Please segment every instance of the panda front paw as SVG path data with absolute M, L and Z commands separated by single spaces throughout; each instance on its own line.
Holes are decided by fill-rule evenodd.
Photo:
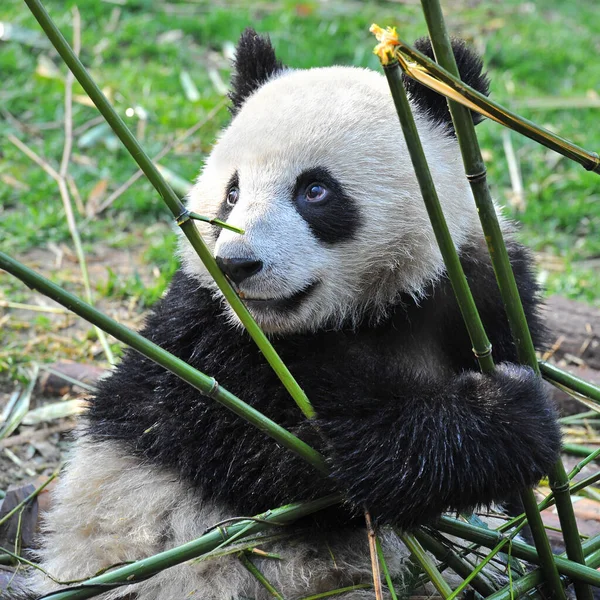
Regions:
M 462 511 L 504 500 L 510 494 L 536 484 L 549 470 L 560 452 L 561 439 L 556 412 L 542 381 L 530 368 L 504 362 L 491 375 L 468 370 L 445 381 L 433 381 L 417 377 L 398 386 L 386 397 L 376 396 L 339 402 L 334 409 L 320 415 L 319 428 L 328 440 L 332 478 L 345 494 L 349 504 L 359 510 L 367 506 L 377 520 L 408 528 L 428 522 L 448 510 Z

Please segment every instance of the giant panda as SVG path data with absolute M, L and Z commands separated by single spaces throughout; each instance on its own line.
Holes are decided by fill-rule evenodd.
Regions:
M 91 576 L 111 565 L 138 560 L 196 538 L 213 525 L 231 517 L 252 515 L 285 504 L 341 491 L 346 502 L 296 526 L 294 537 L 271 546 L 282 558 L 251 559 L 287 600 L 373 581 L 363 513 L 366 506 L 377 523 L 391 575 L 401 582 L 410 557 L 398 534 L 429 522 L 445 511 L 464 511 L 498 502 L 538 482 L 557 458 L 561 438 L 554 409 L 534 371 L 516 364 L 516 355 L 444 98 L 410 81 L 405 81 L 425 151 L 449 227 L 494 350 L 497 369 L 492 375 L 480 373 L 428 218 L 384 76 L 371 70 L 339 66 L 295 71 L 279 63 L 269 39 L 247 29 L 238 43 L 232 79 L 232 121 L 219 137 L 187 199 L 189 209 L 243 228 L 244 235 L 197 222 L 219 265 L 311 400 L 318 417 L 307 423 L 184 238 L 180 245 L 181 266 L 165 295 L 152 310 L 141 333 L 217 380 L 226 388 L 325 454 L 331 475 L 326 478 L 257 429 L 141 355 L 128 350 L 119 366 L 99 384 L 84 418 L 46 520 L 39 558 L 42 567 L 63 583 Z M 145 581 L 104 592 L 100 598 L 148 600 L 262 600 L 271 596 L 233 555 L 173 567 Z M 534 340 L 544 341 L 537 289 L 528 252 L 512 238 L 509 224 L 502 220 L 510 257 Z M 463 80 L 486 94 L 488 85 L 479 56 L 458 40 L 453 46 Z M 31 593 L 41 595 L 61 587 L 36 570 L 29 579 Z M 351 589 L 340 599 L 375 598 L 372 589 Z M 432 57 L 430 42 L 421 39 L 417 47 Z

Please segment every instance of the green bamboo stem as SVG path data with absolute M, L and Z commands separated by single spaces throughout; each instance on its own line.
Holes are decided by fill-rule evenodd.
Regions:
M 447 100 L 458 140 L 467 178 L 471 187 L 501 295 L 520 362 L 529 366 L 540 374 L 534 346 L 495 208 L 487 181 L 486 168 L 480 150 L 473 122 L 469 110 L 456 102 Z M 560 456 L 549 472 L 550 486 L 555 495 L 557 508 L 569 559 L 585 564 L 576 520 L 569 492 L 569 482 Z M 436 60 L 443 68 L 457 78 L 460 77 L 439 0 L 421 0 Z M 524 493 L 526 513 L 532 525 L 532 533 L 539 553 L 546 556 L 545 564 L 548 580 L 558 597 L 564 597 L 564 592 L 551 558 L 552 552 L 542 522 L 533 493 Z M 593 600 L 592 589 L 588 586 L 576 582 L 576 593 L 578 600 Z
M 519 597 L 527 593 L 543 582 L 543 574 L 538 568 L 525 576 L 517 580 L 510 585 L 505 587 L 491 595 L 485 600 L 512 600 L 512 598 Z M 597 568 L 600 564 L 600 554 L 598 550 L 600 547 L 600 535 L 583 543 L 583 550 L 586 557 L 586 566 L 593 568 Z M 560 556 L 565 556 L 563 552 Z
M 495 531 L 474 526 L 443 515 L 435 522 L 435 527 L 444 533 L 459 537 L 489 548 L 493 548 L 503 539 L 503 535 Z M 562 557 L 552 556 L 560 574 L 565 575 L 573 579 L 595 586 L 600 586 L 600 573 L 594 569 Z M 540 565 L 541 559 L 535 547 L 519 541 L 512 540 L 512 555 L 517 558 Z
M 339 588 L 335 589 L 309 596 L 304 597 L 298 600 L 320 600 L 334 596 L 340 596 L 343 594 L 357 590 L 369 589 L 373 587 L 372 584 L 359 584 L 355 585 L 349 586 L 343 588 Z
M 485 567 L 510 541 L 509 539 L 504 539 L 499 542 L 475 568 L 453 592 L 447 600 L 453 600 L 458 597 L 473 580 Z
M 406 533 L 402 535 L 402 540 L 409 550 L 414 558 L 428 575 L 432 583 L 443 599 L 447 599 L 452 595 L 452 591 L 439 571 L 433 561 L 421 545 L 414 535 Z
M 310 502 L 293 504 L 269 511 L 258 516 L 259 521 L 244 520 L 226 527 L 220 527 L 195 540 L 145 559 L 123 566 L 90 579 L 76 588 L 54 592 L 47 596 L 49 600 L 83 600 L 97 596 L 119 586 L 137 583 L 159 572 L 207 553 L 221 545 L 223 541 L 231 538 L 242 530 L 246 530 L 248 534 L 260 532 L 274 525 L 281 525 L 290 523 L 340 502 L 341 498 L 336 494 Z
M 394 585 L 391 577 L 379 538 L 376 538 L 376 548 L 378 560 L 384 575 L 390 596 L 392 600 L 398 600 Z
M 541 515 L 539 511 L 535 497 L 532 490 L 528 490 L 520 495 L 524 508 L 527 520 L 530 527 L 536 548 L 539 553 L 543 571 L 550 587 L 553 593 L 558 600 L 566 600 L 566 595 L 558 574 L 557 568 Z M 553 491 L 555 498 L 555 503 L 557 502 L 555 489 Z
M 564 443 L 563 446 L 563 452 L 576 456 L 590 457 L 595 451 L 594 449 L 580 444 L 572 444 Z
M 473 567 L 450 548 L 446 546 L 423 530 L 418 530 L 413 533 L 417 539 L 426 550 L 435 556 L 439 562 L 445 564 L 464 580 L 470 577 L 473 572 Z M 474 589 L 485 598 L 497 591 L 488 580 L 478 572 L 475 577 L 469 582 Z
M 448 274 L 473 346 L 473 350 L 483 372 L 490 372 L 495 368 L 491 353 L 491 344 L 486 334 L 449 231 L 429 169 L 402 81 L 400 68 L 396 61 L 385 66 L 384 70 L 391 90 L 411 159 L 432 226 L 445 263 Z
M 564 417 L 560 418 L 559 422 L 563 425 L 578 423 L 582 421 L 586 422 L 590 420 L 599 420 L 600 414 L 597 410 L 591 410 L 582 413 L 578 413 Z
M 590 449 L 589 454 L 572 469 L 568 474 L 568 478 L 570 481 L 586 466 L 591 462 L 597 459 L 600 455 L 600 448 L 594 450 Z
M 597 472 L 578 482 L 572 484 L 571 489 L 571 494 L 574 494 L 600 481 L 600 471 Z
M 202 373 L 137 333 L 120 324 L 91 306 L 2 252 L 0 252 L 0 267 L 15 276 L 31 288 L 44 294 L 131 347 L 176 375 L 200 391 L 223 405 L 274 439 L 283 446 L 293 451 L 323 474 L 329 473 L 323 457 L 304 442 L 273 421 L 220 386 L 214 378 Z
M 40 0 L 24 0 L 27 5 L 53 45 L 85 91 L 165 202 L 179 225 L 236 314 L 294 400 L 307 418 L 314 417 L 315 413 L 305 393 L 300 387 L 219 268 L 193 222 L 191 216 L 132 133 L 110 104 L 52 20 Z
M 585 560 L 580 536 L 571 498 L 570 482 L 563 463 L 560 457 L 548 473 L 550 487 L 554 497 L 566 550 L 569 559 L 581 564 L 585 564 Z M 579 581 L 575 581 L 574 584 L 577 600 L 593 600 L 593 593 L 591 587 Z M 526 512 L 529 521 L 531 516 Z M 538 548 L 537 539 L 533 536 Z M 539 514 L 536 506 L 536 514 Z
M 218 227 L 232 231 L 241 235 L 245 233 L 243 229 L 240 228 L 227 223 L 217 218 L 213 218 L 207 217 L 191 211 L 188 211 L 187 216 L 192 219 L 207 223 Z
M 394 61 L 384 67 L 412 162 L 434 231 L 461 311 L 472 342 L 474 351 L 483 372 L 488 373 L 494 370 L 494 364 L 491 354 L 491 346 L 484 329 L 467 282 L 455 247 L 446 223 L 426 160 L 411 110 L 402 81 L 400 66 Z M 540 552 L 547 576 L 559 600 L 566 600 L 556 568 L 552 560 L 552 552 L 532 490 L 524 490 L 521 495 L 533 535 Z
M 284 600 L 282 595 L 271 583 L 249 558 L 246 552 L 241 552 L 239 556 L 240 560 L 245 568 L 246 568 L 265 589 L 270 595 L 280 600 Z
M 571 495 L 576 493 L 595 483 L 600 480 L 600 472 L 598 472 L 580 481 L 570 485 L 569 492 Z M 504 532 L 516 526 L 519 526 L 526 521 L 526 515 L 523 513 L 514 517 L 495 529 L 499 532 Z M 554 492 L 551 492 L 538 506 L 538 510 L 541 511 L 555 504 Z
M 581 148 L 572 142 L 526 119 L 480 93 L 460 80 L 455 74 L 448 71 L 402 40 L 398 40 L 395 52 L 403 70 L 407 75 L 439 93 L 527 137 L 580 164 L 587 170 L 600 174 L 600 158 L 597 153 Z
M 600 403 L 600 387 L 585 381 L 545 361 L 539 361 L 539 367 L 543 377 L 552 383 L 561 385 L 575 392 L 580 394 L 597 403 Z
M 521 363 L 527 364 L 537 371 L 537 359 L 516 283 L 487 181 L 486 170 L 469 110 L 463 106 L 449 100 L 448 104 L 455 129 L 465 169 L 465 173 L 473 193 L 493 266 L 508 316 L 509 324 Z M 437 62 L 454 76 L 459 77 L 458 71 L 447 30 L 445 26 L 439 0 L 422 0 L 422 5 Z

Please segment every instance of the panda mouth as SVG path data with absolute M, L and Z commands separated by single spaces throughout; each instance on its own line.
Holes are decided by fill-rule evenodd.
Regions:
M 314 291 L 319 282 L 313 282 L 299 291 L 287 297 L 281 298 L 253 298 L 245 297 L 243 293 L 238 292 L 238 294 L 248 308 L 258 311 L 282 311 L 289 312 L 297 309 Z

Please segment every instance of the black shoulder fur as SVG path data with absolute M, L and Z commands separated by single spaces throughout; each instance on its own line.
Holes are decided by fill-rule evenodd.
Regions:
M 403 82 L 413 104 L 419 108 L 421 112 L 434 122 L 447 127 L 449 133 L 455 134 L 446 98 L 403 73 Z M 483 61 L 479 55 L 461 39 L 453 39 L 451 44 L 461 79 L 467 84 L 484 95 L 489 95 L 489 81 L 487 74 L 483 72 Z M 414 47 L 429 58 L 435 60 L 433 49 L 429 38 L 424 37 L 415 41 Z M 481 122 L 484 118 L 478 113 L 470 111 L 475 124 Z
M 316 408 L 321 436 L 314 433 L 247 334 L 226 324 L 221 305 L 194 280 L 179 271 L 168 292 L 152 312 L 142 333 L 153 341 L 217 379 L 220 384 L 324 453 L 332 470 L 330 478 L 322 478 L 296 456 L 247 423 L 152 362 L 129 350 L 111 377 L 101 381 L 88 411 L 88 435 L 100 440 L 112 440 L 143 459 L 170 469 L 197 488 L 200 495 L 226 505 L 239 514 L 254 514 L 278 505 L 342 489 L 350 508 L 359 511 L 366 505 L 380 522 L 389 522 L 407 528 L 429 521 L 446 509 L 466 510 L 476 505 L 499 501 L 518 490 L 536 483 L 555 460 L 561 444 L 554 409 L 532 370 L 512 364 L 517 358 L 486 250 L 478 243 L 462 252 L 463 265 L 500 366 L 495 375 L 480 375 L 448 278 L 442 278 L 418 305 L 407 296 L 385 322 L 378 325 L 284 337 L 273 341 L 276 348 Z M 537 291 L 524 248 L 512 242 L 509 251 L 534 338 L 539 345 L 543 331 L 537 312 Z
M 252 28 L 247 28 L 242 34 L 237 46 L 231 79 L 232 91 L 228 94 L 233 106 L 229 110 L 235 115 L 248 97 L 265 83 L 271 77 L 285 68 L 277 59 L 274 50 L 269 38 L 258 35 Z

